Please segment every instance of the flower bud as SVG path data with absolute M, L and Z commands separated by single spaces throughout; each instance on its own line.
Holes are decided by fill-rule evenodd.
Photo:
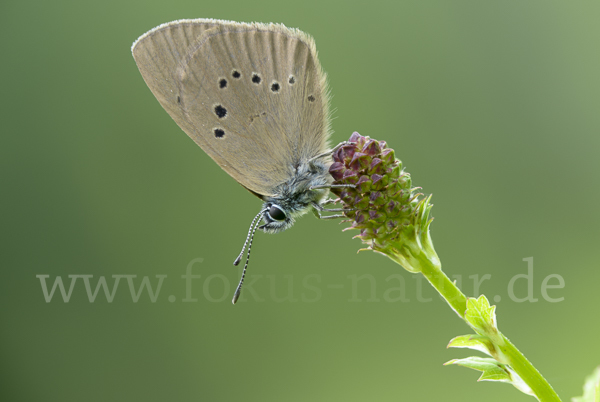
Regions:
M 422 194 L 418 192 L 418 187 L 412 188 L 411 174 L 404 172 L 402 163 L 396 159 L 394 150 L 387 147 L 386 141 L 377 141 L 354 132 L 349 140 L 350 143 L 339 148 L 333 155 L 334 162 L 329 171 L 334 180 L 334 184 L 354 184 L 355 188 L 332 188 L 332 192 L 338 196 L 344 208 L 351 210 L 344 214 L 353 221 L 349 229 L 360 229 L 360 234 L 356 236 L 372 250 L 383 254 L 400 264 L 410 272 L 419 272 L 424 258 L 439 266 L 439 261 L 433 247 L 429 232 L 429 227 L 432 220 L 429 216 L 432 205 L 429 203 L 431 196 L 421 199 Z

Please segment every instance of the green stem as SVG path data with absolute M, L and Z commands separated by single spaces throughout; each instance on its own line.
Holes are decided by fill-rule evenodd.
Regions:
M 547 381 L 527 359 L 505 336 L 501 334 L 504 340 L 504 345 L 496 345 L 508 359 L 510 367 L 514 370 L 529 387 L 541 402 L 558 402 L 562 401 Z M 441 269 L 441 265 L 438 258 L 429 259 L 423 254 L 418 259 L 420 264 L 421 272 L 425 277 L 447 302 L 450 306 L 463 320 L 469 324 L 464 316 L 466 310 L 467 298 L 458 288 L 446 275 Z

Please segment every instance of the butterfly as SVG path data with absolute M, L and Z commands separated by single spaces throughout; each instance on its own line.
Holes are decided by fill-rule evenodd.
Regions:
M 137 39 L 132 46 L 132 53 L 145 82 L 163 107 L 187 135 L 193 140 L 224 170 L 241 185 L 263 201 L 262 210 L 253 218 L 243 249 L 233 265 L 238 265 L 247 247 L 248 253 L 241 279 L 232 301 L 234 305 L 240 294 L 248 263 L 253 237 L 257 228 L 269 233 L 281 232 L 292 226 L 296 218 L 310 211 L 321 219 L 342 218 L 343 214 L 322 216 L 324 210 L 339 212 L 343 209 L 326 209 L 322 207 L 334 201 L 327 197 L 331 187 L 333 180 L 328 171 L 331 162 L 330 155 L 345 143 L 330 149 L 328 139 L 331 133 L 330 124 L 329 94 L 326 77 L 318 59 L 314 40 L 307 33 L 278 24 L 246 23 L 209 19 L 175 20 L 154 28 Z

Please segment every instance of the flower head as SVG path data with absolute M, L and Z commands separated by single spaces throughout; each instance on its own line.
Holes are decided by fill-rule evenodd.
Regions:
M 351 184 L 355 187 L 332 188 L 332 192 L 337 195 L 345 208 L 350 210 L 344 214 L 353 222 L 348 229 L 359 229 L 361 234 L 355 236 L 368 246 L 365 250 L 372 250 L 383 254 L 400 264 L 410 272 L 420 272 L 423 258 L 439 266 L 439 261 L 429 234 L 429 226 L 432 220 L 429 215 L 432 206 L 429 202 L 431 197 L 421 198 L 418 187 L 413 188 L 410 174 L 404 171 L 401 162 L 395 158 L 394 150 L 387 147 L 386 141 L 377 141 L 354 132 L 349 140 L 350 143 L 339 148 L 333 155 L 334 162 L 329 171 L 334 179 L 334 184 Z

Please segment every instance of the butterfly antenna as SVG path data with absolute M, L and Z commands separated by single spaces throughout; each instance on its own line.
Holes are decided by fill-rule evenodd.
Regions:
M 252 247 L 252 242 L 254 239 L 254 234 L 258 228 L 258 225 L 261 221 L 256 219 L 264 212 L 268 210 L 264 209 L 257 214 L 254 218 L 250 227 L 250 231 L 248 231 L 248 236 L 246 239 L 246 243 L 248 243 L 248 254 L 246 256 L 246 262 L 244 265 L 244 269 L 242 272 L 242 278 L 241 276 L 240 281 L 231 301 L 234 305 L 240 297 L 240 295 L 242 292 L 242 286 L 244 283 L 244 278 L 246 278 L 246 269 L 248 269 L 248 263 L 250 260 L 250 250 Z M 244 244 L 244 249 L 242 249 L 242 254 L 236 259 L 237 263 L 246 248 L 246 244 Z M 248 237 L 250 240 L 250 242 L 248 242 Z
M 241 293 L 241 290 L 249 262 L 250 253 L 254 235 L 258 227 L 260 221 L 256 222 L 255 226 L 252 228 L 249 241 L 247 255 L 241 278 L 232 300 L 232 304 L 236 304 L 237 301 Z M 265 211 L 261 211 L 261 213 L 263 212 Z M 254 224 L 254 219 L 253 222 Z
M 245 250 L 249 240 L 251 236 L 252 231 L 256 221 L 263 213 L 267 211 L 265 208 L 264 210 L 260 211 L 254 218 L 251 223 L 245 242 L 241 251 L 237 258 L 235 260 L 233 264 L 235 266 L 239 265 L 240 262 Z

